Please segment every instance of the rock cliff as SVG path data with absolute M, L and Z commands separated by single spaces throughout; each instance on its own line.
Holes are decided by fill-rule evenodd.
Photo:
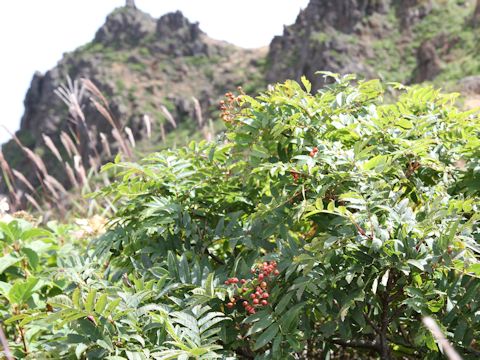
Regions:
M 311 0 L 309 4 L 298 16 L 296 21 L 293 25 L 285 27 L 283 35 L 275 37 L 270 46 L 268 57 L 269 67 L 266 76 L 269 83 L 288 78 L 299 79 L 302 74 L 313 80 L 314 89 L 323 86 L 323 78 L 314 74 L 319 70 L 326 70 L 339 73 L 356 73 L 365 78 L 380 77 L 390 81 L 413 83 L 433 80 L 444 86 L 446 82 L 455 81 L 466 75 L 474 75 L 478 68 L 478 62 L 473 57 L 478 50 L 475 42 L 478 37 L 478 31 L 472 27 L 472 17 L 474 13 L 475 1 L 403 0 Z M 465 59 L 471 62 L 469 67 L 464 66 Z

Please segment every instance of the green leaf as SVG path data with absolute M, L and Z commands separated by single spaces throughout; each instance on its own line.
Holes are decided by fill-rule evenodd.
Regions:
M 96 289 L 90 289 L 89 293 L 87 295 L 85 302 L 85 311 L 90 314 L 92 314 L 94 309 L 94 303 L 96 295 Z
M 249 328 L 246 335 L 248 336 L 256 333 L 262 331 L 268 327 L 274 322 L 273 318 L 271 314 L 263 313 L 259 320 L 254 323 L 252 327 Z
M 78 359 L 82 359 L 82 355 L 85 353 L 88 348 L 88 345 L 83 343 L 81 343 L 77 345 L 75 349 L 75 354 L 77 358 Z
M 307 93 L 310 93 L 311 91 L 312 86 L 310 81 L 304 76 L 302 76 L 301 79 L 301 81 L 304 86 Z
M 480 276 L 480 263 L 476 263 L 478 264 L 474 264 L 470 265 L 468 269 L 467 270 L 468 272 L 472 272 L 479 276 Z
M 263 347 L 269 343 L 277 334 L 279 330 L 279 327 L 277 323 L 273 323 L 270 327 L 259 336 L 255 343 L 254 350 L 257 350 Z
M 15 257 L 9 254 L 6 255 L 0 258 L 0 274 L 2 274 L 5 270 L 14 265 L 22 260 L 22 258 Z
M 23 304 L 32 296 L 34 287 L 38 284 L 39 279 L 31 277 L 24 281 L 18 281 L 14 283 L 9 292 L 8 297 L 11 303 Z
M 107 305 L 108 297 L 106 293 L 103 293 L 98 299 L 95 305 L 95 311 L 96 313 L 101 315 Z
M 0 281 L 0 294 L 8 298 L 8 293 L 9 293 L 12 286 L 11 284 Z
M 377 155 L 363 164 L 363 169 L 366 170 L 370 170 L 386 166 L 389 161 L 389 156 L 387 155 Z
M 423 263 L 421 261 L 413 259 L 409 259 L 411 260 L 407 260 L 407 263 L 417 268 L 422 271 L 426 270 L 424 268 L 424 267 Z
M 21 249 L 21 252 L 27 257 L 30 268 L 35 271 L 39 265 L 40 259 L 37 253 L 33 250 L 29 248 L 25 247 Z
M 78 309 L 80 309 L 82 308 L 81 299 L 81 292 L 79 288 L 78 287 L 73 291 L 72 296 L 72 302 L 74 306 Z
M 278 313 L 276 314 L 281 315 L 290 301 L 294 294 L 293 292 L 289 292 L 283 296 L 282 297 L 275 308 L 275 313 Z

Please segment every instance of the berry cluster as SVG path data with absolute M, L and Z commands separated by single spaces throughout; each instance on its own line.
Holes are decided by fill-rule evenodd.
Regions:
M 313 148 L 310 153 L 309 155 L 312 157 L 313 157 L 318 153 L 318 149 L 317 147 L 313 147 Z
M 226 100 L 221 100 L 219 108 L 222 112 L 220 117 L 226 122 L 231 122 L 234 120 L 237 107 L 240 103 L 241 99 L 241 95 L 236 97 L 232 92 L 227 92 L 225 95 Z M 238 87 L 238 91 L 242 94 L 244 94 L 242 88 Z
M 237 303 L 241 303 L 242 306 L 248 314 L 255 314 L 256 308 L 269 305 L 268 299 L 270 295 L 268 291 L 270 282 L 272 281 L 274 277 L 280 274 L 275 261 L 264 262 L 251 269 L 252 279 L 239 279 L 235 277 L 226 280 L 225 285 L 234 285 L 235 294 L 226 305 L 229 309 L 234 308 Z

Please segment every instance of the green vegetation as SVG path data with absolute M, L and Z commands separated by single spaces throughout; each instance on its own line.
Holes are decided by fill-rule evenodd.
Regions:
M 117 181 L 97 192 L 94 197 L 112 201 L 116 211 L 107 219 L 98 216 L 64 225 L 52 222 L 42 226 L 33 219 L 4 218 L 0 223 L 0 313 L 11 350 L 17 358 L 90 359 L 247 359 L 410 358 L 435 359 L 441 356 L 438 342 L 421 323 L 425 315 L 434 318 L 450 342 L 465 359 L 477 359 L 480 351 L 480 297 L 479 224 L 480 162 L 479 120 L 474 112 L 462 112 L 453 105 L 455 96 L 441 94 L 431 87 L 395 88 L 400 94 L 392 104 L 383 102 L 385 86 L 376 80 L 355 83 L 350 75 L 343 78 L 329 74 L 336 83 L 312 96 L 309 82 L 303 77 L 303 86 L 290 80 L 257 97 L 229 95 L 222 108 L 227 130 L 220 141 L 192 143 L 187 147 L 152 154 L 137 163 L 117 160 L 102 171 L 116 174 Z

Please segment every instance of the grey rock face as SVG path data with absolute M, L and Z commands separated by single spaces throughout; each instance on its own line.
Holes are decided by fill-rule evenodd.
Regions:
M 397 15 L 400 19 L 401 31 L 409 30 L 412 26 L 420 21 L 432 11 L 433 5 L 431 0 L 424 1 L 420 0 L 397 0 Z
M 409 42 L 410 28 L 429 14 L 432 9 L 431 0 L 311 0 L 308 6 L 297 17 L 295 24 L 285 28 L 282 36 L 275 37 L 270 46 L 268 57 L 269 68 L 267 72 L 267 82 L 274 82 L 289 78 L 299 79 L 301 75 L 305 75 L 312 80 L 313 89 L 317 89 L 325 85 L 323 78 L 315 75 L 317 70 L 326 70 L 342 74 L 349 73 L 356 73 L 365 78 L 377 77 L 385 74 L 376 73 L 379 61 L 375 47 L 383 41 L 392 41 L 397 33 L 401 37 L 397 46 L 398 56 L 401 57 L 402 45 Z M 438 61 L 426 62 L 417 73 L 424 78 L 430 78 L 438 73 Z M 394 25 L 389 17 L 393 12 L 396 17 Z M 410 80 L 408 74 L 404 81 Z
M 288 78 L 298 79 L 302 74 L 313 80 L 313 88 L 323 87 L 323 80 L 313 74 L 318 70 L 327 70 L 342 73 L 356 72 L 368 76 L 373 74 L 369 66 L 358 61 L 358 59 L 364 57 L 368 49 L 364 44 L 353 44 L 343 40 L 342 34 L 361 33 L 359 25 L 365 17 L 378 13 L 383 14 L 389 9 L 390 3 L 385 0 L 312 0 L 304 11 L 300 13 L 294 25 L 285 28 L 282 36 L 275 37 L 271 44 L 268 59 L 271 66 L 267 74 L 267 81 L 273 82 Z
M 429 40 L 423 42 L 420 46 L 417 51 L 417 67 L 415 71 L 415 75 L 412 82 L 417 83 L 434 79 L 436 75 L 440 74 L 441 68 L 440 60 L 437 54 L 433 41 Z
M 201 31 L 198 23 L 192 23 L 179 11 L 167 14 L 158 19 L 156 26 L 156 40 L 151 49 L 156 52 L 162 52 L 177 56 L 186 56 L 211 55 L 211 50 L 205 41 L 206 35 Z
M 98 30 L 95 36 L 94 42 L 118 48 L 126 48 L 138 45 L 137 44 L 150 35 L 154 35 L 156 23 L 154 18 L 147 14 L 131 6 L 117 9 L 107 17 L 106 23 Z
M 480 95 L 480 75 L 475 75 L 477 76 L 469 76 L 464 78 L 459 81 L 459 86 L 463 93 L 472 94 Z

